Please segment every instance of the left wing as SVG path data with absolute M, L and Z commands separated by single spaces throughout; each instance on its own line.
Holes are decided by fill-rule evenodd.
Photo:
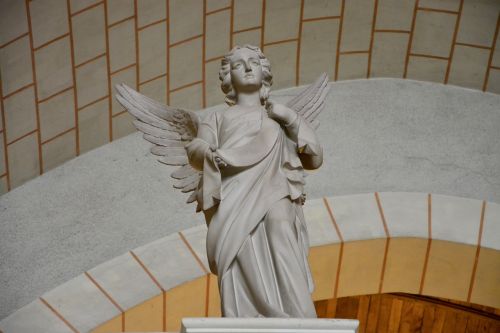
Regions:
M 159 157 L 158 159 L 161 163 L 180 167 L 170 175 L 176 180 L 174 188 L 180 189 L 182 193 L 193 192 L 188 199 L 188 203 L 195 201 L 198 188 L 202 174 L 202 172 L 196 170 L 189 164 L 187 155 L 184 146 L 197 136 L 199 118 L 194 112 L 161 104 L 143 95 L 124 84 L 116 85 L 117 94 L 115 98 L 136 118 L 133 122 L 137 129 L 144 133 L 143 138 L 155 145 L 151 149 L 151 153 Z

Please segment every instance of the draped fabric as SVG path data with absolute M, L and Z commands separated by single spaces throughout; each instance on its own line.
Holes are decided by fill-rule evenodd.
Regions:
M 216 211 L 211 216 L 207 215 L 208 232 L 207 239 L 207 253 L 211 271 L 218 276 L 223 315 L 227 317 L 316 317 L 310 294 L 314 288 L 307 260 L 308 248 L 308 238 L 300 200 L 303 193 L 304 177 L 298 151 L 314 155 L 319 147 L 313 131 L 305 121 L 298 121 L 295 141 L 290 139 L 286 131 L 275 121 L 269 118 L 263 108 L 246 108 L 235 106 L 228 110 L 215 113 L 200 125 L 198 136 L 187 148 L 191 164 L 203 164 L 203 177 L 198 195 L 199 209 Z M 213 158 L 213 150 L 229 165 L 219 169 Z

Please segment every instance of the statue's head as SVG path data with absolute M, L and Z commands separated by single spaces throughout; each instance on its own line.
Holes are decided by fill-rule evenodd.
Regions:
M 221 68 L 219 72 L 219 77 L 222 82 L 221 85 L 222 90 L 226 95 L 225 100 L 227 104 L 232 105 L 236 104 L 237 95 L 241 92 L 245 92 L 249 93 L 259 91 L 261 104 L 264 105 L 269 96 L 270 88 L 272 84 L 272 75 L 269 61 L 258 47 L 247 45 L 234 47 L 229 53 L 225 55 L 221 62 Z

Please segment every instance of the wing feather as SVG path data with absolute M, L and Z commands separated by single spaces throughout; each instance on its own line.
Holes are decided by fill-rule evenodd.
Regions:
M 329 91 L 328 84 L 328 77 L 325 72 L 317 78 L 315 82 L 307 87 L 300 93 L 285 105 L 294 110 L 310 123 L 315 128 L 319 127 L 319 122 L 314 121 L 324 108 L 326 96 L 327 96 Z
M 183 179 L 179 180 L 174 183 L 174 188 L 181 189 L 183 189 L 190 186 L 194 181 L 197 185 L 201 176 L 199 174 L 195 174 L 193 175 L 192 175 Z
M 157 145 L 167 147 L 184 147 L 184 142 L 177 140 L 173 140 L 171 139 L 158 137 L 147 134 L 144 134 L 143 137 L 146 140 Z
M 142 132 L 144 139 L 154 144 L 151 149 L 151 153 L 158 156 L 159 162 L 173 166 L 181 166 L 170 175 L 178 182 L 173 186 L 179 189 L 184 193 L 197 190 L 202 173 L 196 170 L 190 166 L 184 146 L 194 138 L 196 137 L 198 128 L 198 116 L 192 111 L 171 107 L 160 103 L 148 97 L 141 94 L 128 86 L 122 84 L 116 86 L 117 93 L 116 97 L 119 102 L 135 117 L 134 124 L 137 129 Z M 188 204 L 196 200 L 196 191 L 187 200 Z

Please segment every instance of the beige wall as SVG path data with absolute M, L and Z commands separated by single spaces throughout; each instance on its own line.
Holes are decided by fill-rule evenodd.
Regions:
M 497 49 L 500 4 L 498 0 L 191 0 L 5 0 L 0 2 L 0 89 L 2 117 L 0 123 L 0 194 L 74 157 L 132 132 L 130 118 L 112 97 L 114 84 L 123 82 L 160 101 L 193 109 L 223 103 L 223 96 L 219 89 L 217 73 L 220 57 L 234 45 L 248 43 L 259 45 L 271 60 L 275 77 L 275 89 L 308 83 L 320 72 L 327 71 L 332 80 L 378 77 L 396 77 L 447 83 L 500 94 L 500 53 Z

